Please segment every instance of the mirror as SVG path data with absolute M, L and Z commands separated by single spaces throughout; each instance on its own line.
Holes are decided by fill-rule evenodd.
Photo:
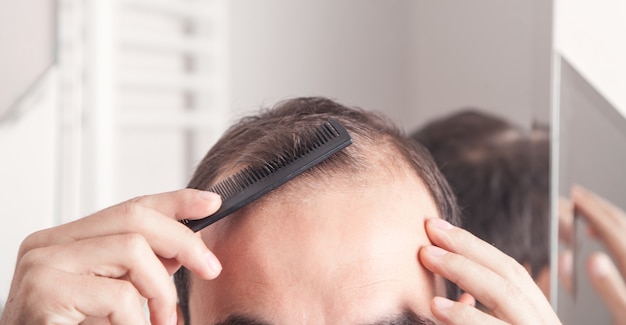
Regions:
M 569 197 L 571 187 L 575 184 L 581 185 L 601 196 L 623 210 L 626 206 L 626 170 L 626 119 L 563 57 L 558 57 L 557 62 L 560 67 L 558 76 L 560 102 L 559 108 L 559 146 L 554 148 L 553 157 L 558 157 L 558 196 Z M 558 250 L 562 253 L 567 250 L 573 250 L 573 290 L 567 290 L 559 282 L 558 309 L 563 324 L 588 324 L 592 323 L 605 324 L 611 323 L 611 317 L 606 306 L 591 285 L 586 265 L 591 254 L 598 251 L 606 251 L 605 247 L 596 239 L 588 235 L 587 224 L 580 218 L 576 218 L 574 226 L 573 245 L 568 245 L 562 242 Z M 551 200 L 559 200 L 554 195 Z

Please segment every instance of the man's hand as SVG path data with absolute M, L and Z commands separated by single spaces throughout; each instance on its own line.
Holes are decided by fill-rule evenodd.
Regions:
M 606 200 L 576 185 L 572 190 L 572 203 L 579 213 L 588 223 L 590 227 L 590 234 L 603 242 L 614 259 L 615 263 L 604 253 L 597 252 L 588 259 L 587 266 L 589 277 L 595 289 L 608 307 L 612 315 L 614 324 L 626 324 L 626 213 Z
M 440 297 L 435 297 L 431 303 L 431 309 L 435 317 L 448 324 L 560 324 L 559 320 L 546 298 L 523 266 L 491 245 L 479 239 L 463 229 L 455 227 L 441 219 L 429 219 L 426 223 L 427 234 L 435 246 L 427 246 L 420 250 L 419 257 L 423 265 L 431 271 L 444 277 L 455 283 L 483 304 L 490 312 L 486 313 L 474 308 L 471 304 L 453 301 Z
M 112 324 L 147 324 L 142 309 L 143 301 L 147 299 L 152 324 L 176 324 L 176 291 L 170 276 L 182 265 L 204 279 L 213 279 L 221 272 L 221 265 L 199 236 L 177 220 L 203 218 L 217 211 L 221 203 L 218 194 L 197 190 L 185 189 L 177 191 L 141 197 L 116 205 L 74 222 L 37 232 L 27 237 L 21 245 L 11 289 L 0 324 L 74 324 L 96 320 Z

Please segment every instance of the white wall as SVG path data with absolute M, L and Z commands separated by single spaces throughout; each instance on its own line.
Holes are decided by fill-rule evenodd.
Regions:
M 624 40 L 626 36 L 626 2 L 622 0 L 599 0 L 595 1 L 575 0 L 555 0 L 555 48 L 619 111 L 626 117 L 626 93 L 623 88 L 626 83 L 626 44 Z
M 26 113 L 16 120 L 6 122 L 0 125 L 0 288 L 0 301 L 4 301 L 7 297 L 14 268 L 16 255 L 21 241 L 29 234 L 40 229 L 50 227 L 54 224 L 56 183 L 57 142 L 56 111 L 57 106 L 56 83 L 54 72 L 43 81 L 39 90 L 35 94 L 31 94 Z
M 407 106 L 408 92 L 406 77 L 409 44 L 408 1 L 336 1 L 330 0 L 308 1 L 265 0 L 261 1 L 231 1 L 230 39 L 231 45 L 231 91 L 232 105 L 237 113 L 273 104 L 279 100 L 292 97 L 321 95 L 339 100 L 344 103 L 386 111 L 391 115 L 398 118 Z
M 506 116 L 522 124 L 528 124 L 534 115 L 548 116 L 550 94 L 551 2 L 540 0 L 502 3 L 494 0 L 484 0 L 465 3 L 454 1 L 339 1 L 325 0 L 312 2 L 276 0 L 250 1 L 231 1 L 231 102 L 237 113 L 272 104 L 278 100 L 295 96 L 324 95 L 348 104 L 384 111 L 409 131 L 431 118 L 449 113 L 461 107 L 473 106 Z
M 550 100 L 550 75 L 552 11 L 551 1 L 538 0 L 526 1 L 500 1 L 496 0 L 462 1 L 411 1 L 411 19 L 410 24 L 413 34 L 411 45 L 410 78 L 410 105 L 413 109 L 407 117 L 414 125 L 439 115 L 451 112 L 461 107 L 471 106 L 506 116 L 523 125 L 528 125 L 533 117 L 547 120 Z

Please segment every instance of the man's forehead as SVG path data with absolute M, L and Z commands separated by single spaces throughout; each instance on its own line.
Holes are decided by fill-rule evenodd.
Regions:
M 210 249 L 216 238 L 221 237 L 220 244 L 233 239 L 233 233 L 242 233 L 249 240 L 277 240 L 285 243 L 290 238 L 297 240 L 313 239 L 318 236 L 328 239 L 335 235 L 354 237 L 362 232 L 371 231 L 383 233 L 402 231 L 408 225 L 413 225 L 412 231 L 423 229 L 423 222 L 425 218 L 439 217 L 438 211 L 428 191 L 421 180 L 413 174 L 401 174 L 379 179 L 372 179 L 365 182 L 351 178 L 343 178 L 334 180 L 305 178 L 296 182 L 292 182 L 254 202 L 236 213 L 224 219 L 202 233 Z
M 218 307 L 212 305 L 210 309 L 218 308 L 221 316 L 253 310 L 257 316 L 271 310 L 315 310 L 320 313 L 359 315 L 362 308 L 390 310 L 404 302 L 417 300 L 426 295 L 425 305 L 433 293 L 432 277 L 417 262 L 417 253 L 420 247 L 429 243 L 424 230 L 424 219 L 437 216 L 437 210 L 428 193 L 417 177 L 410 179 L 396 177 L 374 186 L 334 188 L 328 191 L 309 193 L 299 199 L 295 196 L 275 196 L 269 201 L 221 226 L 219 231 L 210 231 L 203 234 L 208 245 L 222 262 L 224 268 L 220 277 L 214 281 L 204 282 L 204 289 L 194 288 L 191 292 L 203 290 L 201 302 L 209 305 L 219 303 Z

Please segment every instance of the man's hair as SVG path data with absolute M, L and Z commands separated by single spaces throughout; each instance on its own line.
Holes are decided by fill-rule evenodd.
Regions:
M 381 115 L 358 108 L 347 107 L 328 99 L 319 97 L 287 99 L 270 109 L 261 110 L 258 114 L 243 118 L 229 128 L 201 161 L 187 187 L 205 190 L 225 177 L 248 166 L 254 167 L 273 160 L 294 150 L 310 130 L 331 118 L 337 120 L 347 129 L 353 140 L 352 144 L 284 185 L 288 185 L 305 180 L 317 179 L 331 180 L 328 176 L 350 178 L 357 174 L 362 175 L 369 171 L 373 176 L 399 168 L 414 172 L 422 180 L 433 199 L 442 218 L 453 224 L 459 224 L 459 214 L 455 199 L 445 179 L 440 173 L 427 150 L 407 137 L 387 118 Z M 182 267 L 174 276 L 180 306 L 184 314 L 186 324 L 189 324 L 188 290 L 189 284 L 189 271 Z M 458 288 L 447 282 L 448 297 L 455 298 L 458 294 Z M 372 161 L 371 157 L 379 157 L 384 155 L 384 165 Z M 269 194 L 283 193 L 288 186 L 284 186 Z M 250 204 L 242 214 L 253 210 L 256 203 Z
M 447 179 L 457 198 L 460 209 L 463 227 L 485 241 L 489 242 L 521 263 L 530 265 L 533 276 L 537 276 L 543 267 L 549 265 L 549 140 L 547 128 L 541 126 L 531 132 L 516 126 L 500 118 L 472 109 L 468 109 L 432 122 L 413 133 L 411 137 L 429 149 L 440 169 Z

